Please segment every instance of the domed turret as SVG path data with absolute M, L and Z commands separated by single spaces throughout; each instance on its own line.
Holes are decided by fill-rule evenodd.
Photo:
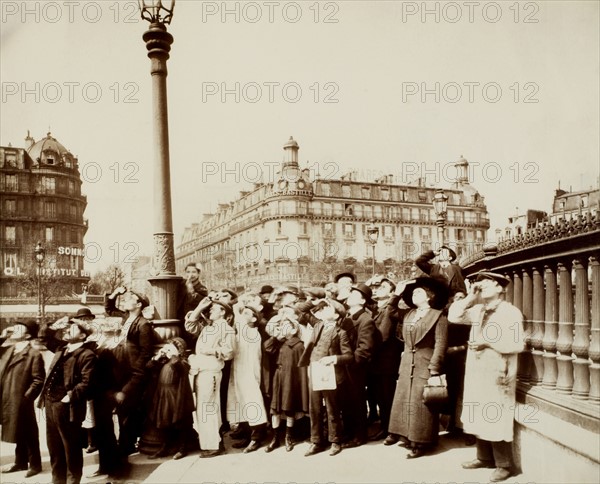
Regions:
M 37 142 L 33 143 L 27 150 L 29 155 L 36 164 L 55 165 L 59 165 L 63 164 L 68 167 L 74 167 L 75 158 L 62 144 L 52 137 L 50 132 L 48 132 L 46 137 Z

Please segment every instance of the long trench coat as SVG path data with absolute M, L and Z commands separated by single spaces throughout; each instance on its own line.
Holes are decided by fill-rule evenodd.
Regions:
M 14 356 L 14 346 L 2 348 L 3 352 L 0 358 L 1 406 L 2 441 L 12 443 L 16 442 L 18 432 L 28 432 L 29 425 L 37 425 L 34 407 L 34 401 L 40 393 L 44 383 L 45 375 L 43 359 L 39 351 L 29 346 Z
M 399 374 L 390 417 L 389 432 L 395 434 L 401 435 L 411 442 L 421 444 L 436 443 L 438 430 L 438 413 L 435 409 L 431 409 L 423 403 L 423 390 L 432 372 L 437 373 L 441 371 L 444 356 L 447 344 L 447 320 L 440 310 L 430 309 L 420 320 L 415 321 L 416 311 L 412 310 L 406 314 L 403 324 L 402 333 L 405 345 L 400 364 Z
M 523 316 L 519 309 L 507 302 L 501 301 L 490 313 L 483 322 L 485 308 L 483 304 L 479 304 L 467 309 L 462 300 L 454 303 L 449 310 L 449 320 L 453 323 L 471 324 L 470 341 L 477 342 L 487 342 L 491 347 L 478 350 L 468 349 L 464 385 L 463 408 L 461 418 L 465 432 L 475 435 L 481 439 L 491 441 L 512 441 L 513 437 L 517 366 L 518 353 L 524 350 Z
M 227 396 L 227 416 L 230 423 L 248 422 L 253 427 L 267 422 L 268 415 L 265 407 L 261 390 L 261 372 L 262 340 L 258 327 L 251 327 L 247 324 L 236 323 L 236 342 Z

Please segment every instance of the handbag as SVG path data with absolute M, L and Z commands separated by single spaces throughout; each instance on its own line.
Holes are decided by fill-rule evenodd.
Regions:
M 438 406 L 447 402 L 448 398 L 448 392 L 446 379 L 446 375 L 437 375 L 429 379 L 424 387 L 423 396 L 423 401 L 425 405 Z

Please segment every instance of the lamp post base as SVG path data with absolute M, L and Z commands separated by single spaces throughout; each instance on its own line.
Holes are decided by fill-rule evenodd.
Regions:
M 153 321 L 154 328 L 164 341 L 182 334 L 181 323 L 176 317 L 178 290 L 183 278 L 173 275 L 150 277 L 148 280 L 152 287 L 152 296 L 151 301 L 155 308 L 155 318 Z

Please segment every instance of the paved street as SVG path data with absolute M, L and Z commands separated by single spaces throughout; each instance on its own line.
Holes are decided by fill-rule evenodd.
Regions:
M 288 454 L 283 447 L 267 455 L 262 448 L 252 454 L 244 454 L 239 450 L 231 448 L 230 443 L 226 438 L 227 454 L 209 459 L 203 459 L 196 453 L 177 461 L 170 459 L 149 460 L 145 455 L 137 454 L 130 457 L 132 472 L 128 479 L 119 482 L 126 484 L 149 483 L 153 484 L 182 483 L 232 483 L 245 482 L 294 483 L 435 483 L 439 482 L 474 483 L 486 483 L 492 470 L 486 469 L 465 471 L 460 466 L 461 462 L 474 458 L 475 447 L 466 447 L 461 441 L 442 436 L 436 453 L 413 460 L 404 459 L 408 451 L 397 446 L 386 447 L 379 441 L 359 448 L 343 450 L 338 456 L 330 457 L 327 452 L 309 457 L 303 457 L 309 444 L 305 442 L 298 445 Z M 0 475 L 1 484 L 18 483 L 51 483 L 51 477 L 48 453 L 42 434 L 41 439 L 42 449 L 43 473 L 29 479 L 24 478 L 25 472 Z M 2 465 L 12 462 L 14 451 L 14 445 L 2 443 L 0 447 L 0 461 Z M 521 474 L 504 482 L 513 483 L 542 483 L 540 479 L 535 476 Z M 85 455 L 84 476 L 97 469 L 97 454 Z M 105 483 L 106 479 L 89 479 L 83 478 L 82 483 Z

